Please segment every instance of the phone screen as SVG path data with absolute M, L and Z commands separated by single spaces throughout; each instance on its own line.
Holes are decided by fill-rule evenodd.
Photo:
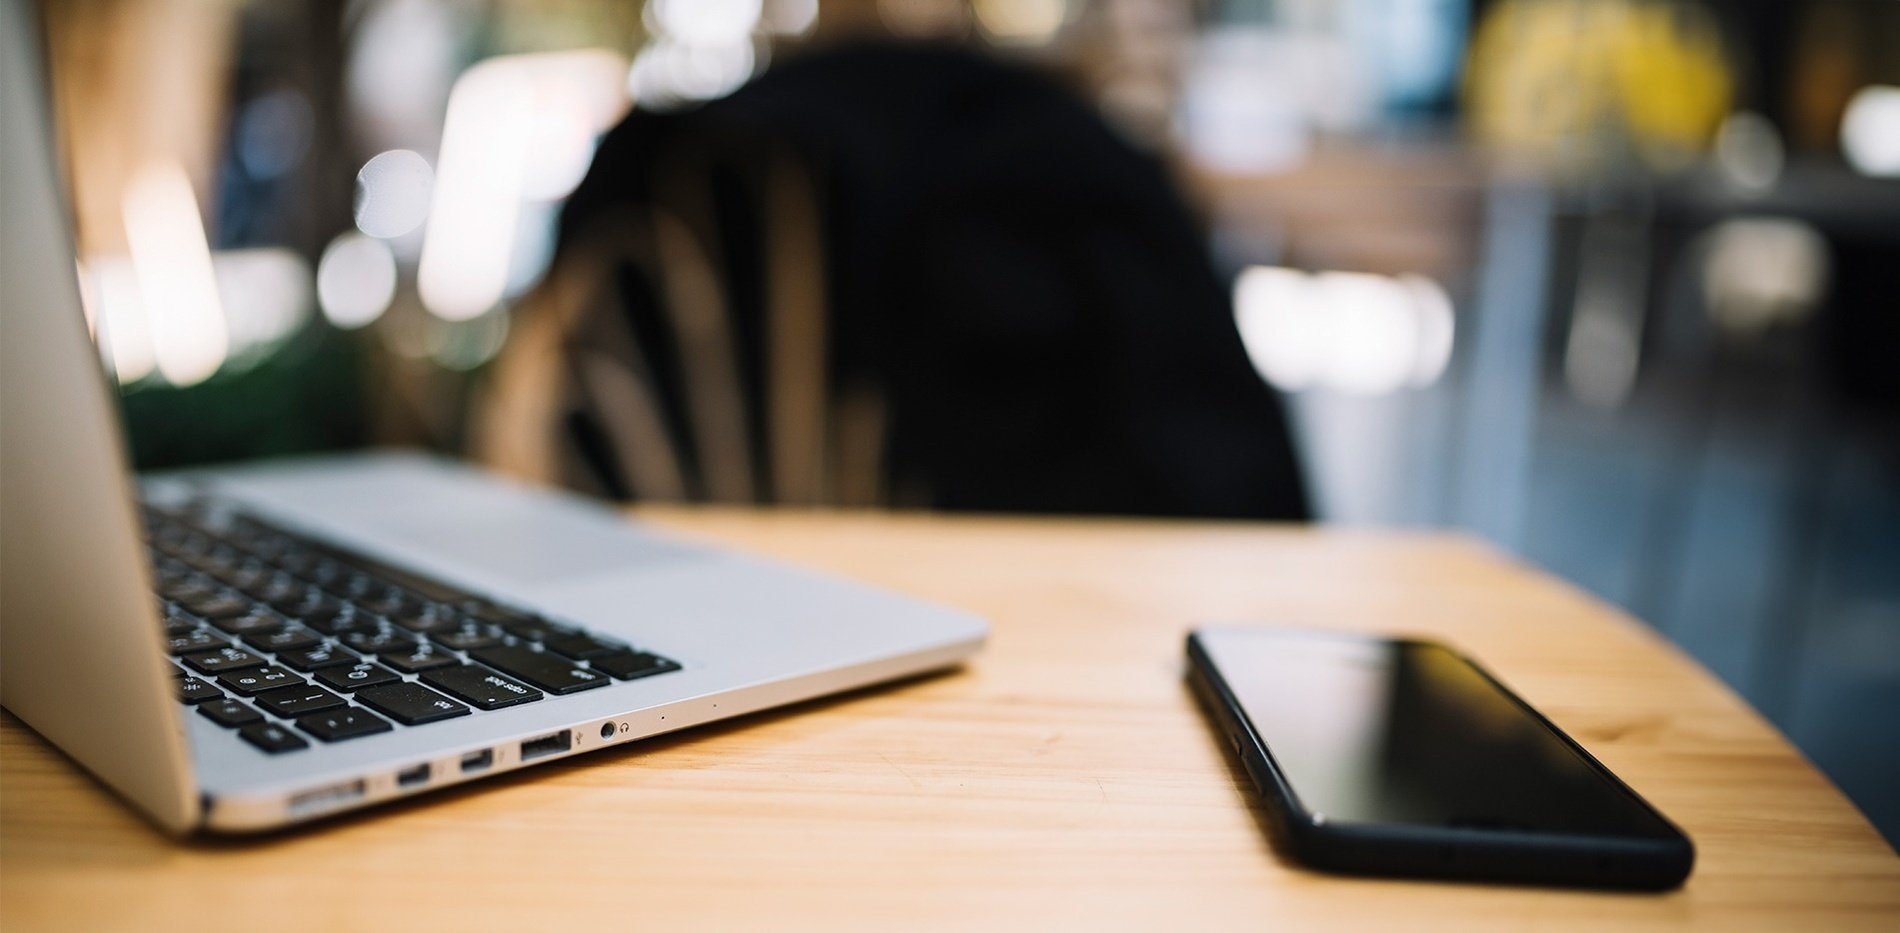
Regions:
M 1674 829 L 1602 773 L 1558 735 L 1460 656 L 1435 644 L 1313 632 L 1229 629 L 1204 631 L 1197 636 L 1244 715 L 1289 784 L 1300 807 L 1318 822 L 1398 824 L 1576 835 L 1673 839 Z

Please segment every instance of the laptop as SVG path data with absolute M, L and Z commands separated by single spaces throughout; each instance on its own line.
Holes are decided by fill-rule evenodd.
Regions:
M 988 630 L 982 619 L 870 587 L 669 538 L 644 529 L 608 507 L 415 454 L 352 455 L 132 477 L 112 396 L 82 315 L 67 222 L 55 174 L 36 30 L 22 0 L 0 0 L 0 205 L 0 554 L 0 703 L 169 832 L 245 833 L 288 826 L 690 727 L 953 665 L 979 650 Z

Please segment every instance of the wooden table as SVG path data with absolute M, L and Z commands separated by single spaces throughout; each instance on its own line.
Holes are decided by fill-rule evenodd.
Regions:
M 562 763 L 260 841 L 176 843 L 158 835 L 13 719 L 0 724 L 0 925 L 7 929 L 598 929 L 963 928 L 1112 929 L 1659 926 L 1900 929 L 1900 860 L 1841 794 L 1739 699 L 1642 625 L 1464 539 L 1207 524 L 667 511 L 650 514 L 680 531 L 832 570 L 987 614 L 995 626 L 991 646 L 966 669 Z M 1291 867 L 1264 840 L 1248 790 L 1217 747 L 1182 682 L 1182 634 L 1196 620 L 1248 620 L 1439 635 L 1477 656 L 1684 827 L 1699 845 L 1698 868 L 1685 888 L 1663 896 L 1328 877 Z

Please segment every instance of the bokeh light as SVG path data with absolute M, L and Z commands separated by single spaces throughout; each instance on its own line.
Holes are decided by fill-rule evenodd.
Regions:
M 497 310 L 465 321 L 429 320 L 424 340 L 429 358 L 445 368 L 457 371 L 472 370 L 491 360 L 500 352 L 509 332 L 509 316 L 504 310 Z
M 221 251 L 212 254 L 213 270 L 224 311 L 229 338 L 229 357 L 238 368 L 256 362 L 297 331 L 312 316 L 312 276 L 307 262 L 291 249 L 271 247 Z
M 1013 43 L 1036 44 L 1047 43 L 1061 30 L 1069 15 L 1068 0 L 974 0 L 973 5 L 977 20 L 986 35 L 996 41 Z
M 1857 91 L 1844 112 L 1841 129 L 1841 146 L 1848 160 L 1861 174 L 1876 177 L 1900 177 L 1900 86 L 1873 85 Z
M 1772 187 L 1780 176 L 1785 158 L 1783 142 L 1773 123 L 1761 114 L 1749 111 L 1741 111 L 1728 116 L 1718 130 L 1714 152 L 1717 163 L 1726 177 L 1739 187 L 1749 190 L 1764 190 Z
M 571 190 L 586 170 L 596 137 L 618 117 L 626 102 L 623 81 L 628 65 L 616 54 L 602 50 L 575 51 L 498 57 L 479 63 L 462 75 L 450 95 L 429 219 L 420 260 L 418 284 L 424 307 L 443 320 L 467 320 L 490 310 L 507 295 L 524 200 L 556 198 Z
M 428 216 L 435 175 L 426 159 L 414 151 L 397 149 L 383 152 L 370 159 L 357 174 L 357 189 L 354 217 L 357 228 L 367 235 L 386 239 L 400 237 L 418 228 Z
M 761 23 L 768 32 L 784 36 L 803 36 L 809 34 L 817 25 L 819 10 L 818 0 L 768 0 L 763 7 Z
M 885 27 L 896 35 L 914 38 L 942 38 L 964 34 L 969 28 L 969 7 L 961 0 L 877 0 L 877 12 Z
M 159 373 L 173 385 L 189 386 L 212 376 L 227 357 L 229 340 L 207 240 L 193 189 L 182 167 L 171 161 L 149 164 L 134 175 L 124 195 L 122 208 L 127 242 L 137 280 L 137 290 L 151 336 L 154 362 Z
M 335 326 L 345 329 L 360 328 L 377 320 L 387 309 L 392 301 L 397 283 L 397 270 L 395 258 L 388 245 L 378 239 L 356 232 L 346 232 L 333 239 L 324 251 L 317 270 L 317 297 L 324 316 Z
M 1245 270 L 1235 284 L 1235 318 L 1246 351 L 1263 378 L 1282 390 L 1328 389 L 1352 395 L 1373 396 L 1435 384 L 1446 369 L 1452 352 L 1454 320 L 1451 299 L 1439 283 L 1419 275 L 1393 277 L 1361 273 L 1325 272 L 1314 274 L 1280 267 L 1255 267 Z
M 670 110 L 685 104 L 722 97 L 743 85 L 759 68 L 757 51 L 751 40 L 709 45 L 692 45 L 664 39 L 646 46 L 636 57 L 628 76 L 628 91 L 641 106 L 653 110 Z
M 120 384 L 132 385 L 155 373 L 156 359 L 148 321 L 140 294 L 137 274 L 128 257 L 95 257 L 85 264 L 89 287 L 81 290 L 82 298 L 96 305 L 88 314 L 98 322 L 102 353 Z
M 1829 275 L 1830 253 L 1823 234 L 1804 221 L 1782 218 L 1736 218 L 1718 224 L 1703 236 L 1702 292 L 1709 316 L 1726 332 L 1744 336 L 1757 335 L 1774 325 L 1795 323 L 1808 316 L 1823 299 Z
M 762 11 L 761 0 L 651 0 L 645 8 L 652 28 L 667 37 L 689 45 L 721 45 L 745 40 L 759 24 Z

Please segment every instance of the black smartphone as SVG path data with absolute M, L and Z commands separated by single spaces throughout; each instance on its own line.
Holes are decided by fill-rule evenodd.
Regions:
M 1276 836 L 1296 862 L 1337 872 L 1660 890 L 1679 886 L 1691 871 L 1695 852 L 1688 837 L 1560 730 L 1472 662 L 1442 644 L 1292 629 L 1208 627 L 1188 636 L 1189 679 L 1262 796 Z

